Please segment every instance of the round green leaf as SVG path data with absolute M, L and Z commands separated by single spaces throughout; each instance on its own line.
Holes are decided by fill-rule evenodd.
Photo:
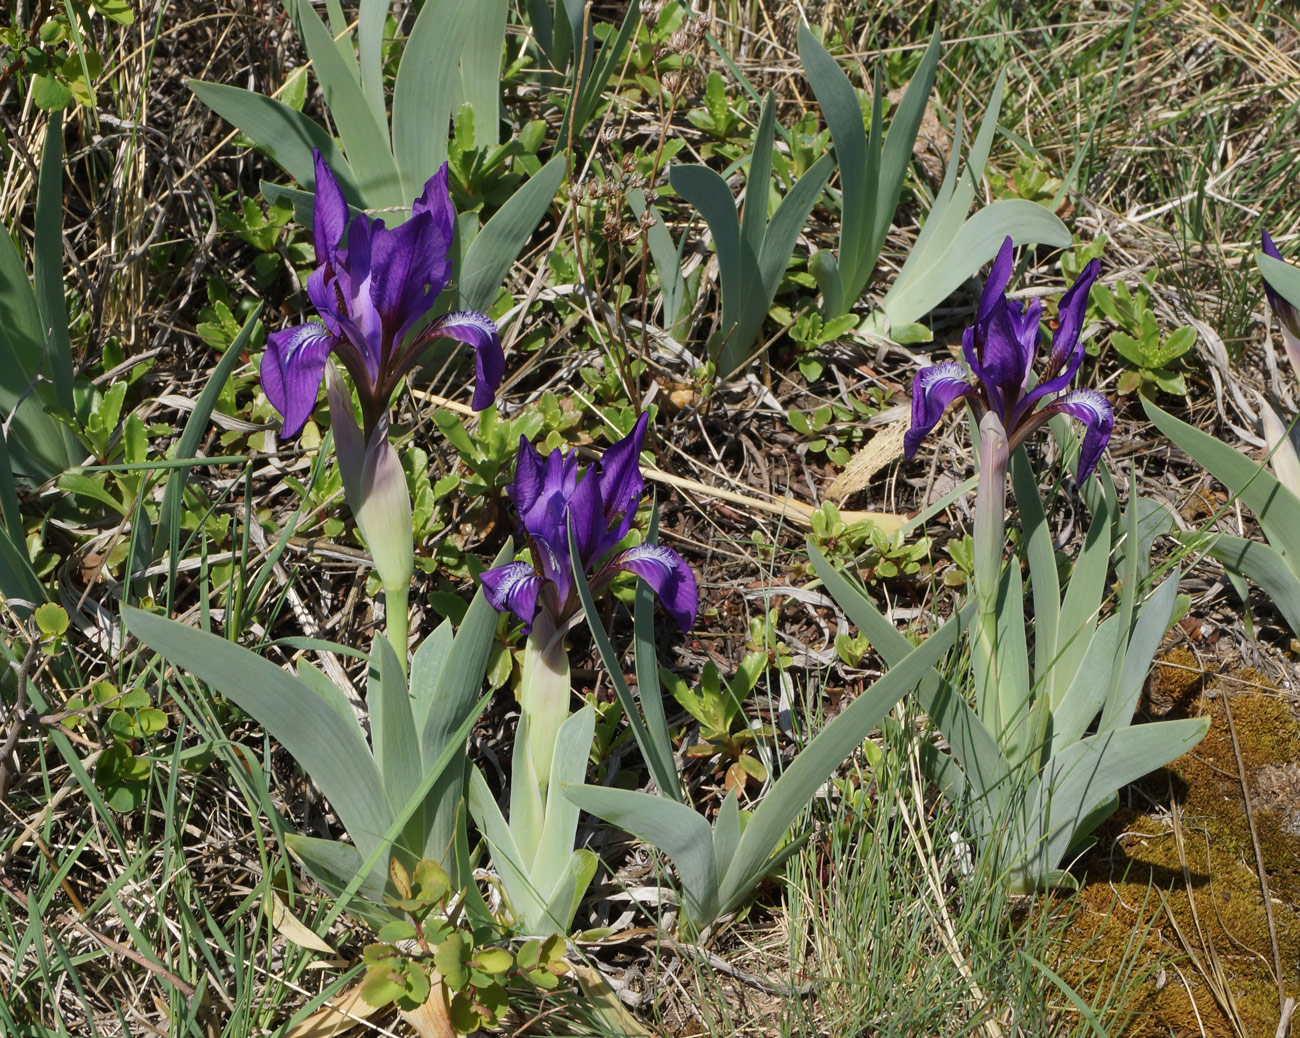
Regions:
M 46 637 L 55 637 L 62 636 L 67 630 L 69 623 L 68 615 L 62 607 L 53 603 L 45 603 L 38 607 L 34 613 L 38 628 Z
M 69 87 L 54 75 L 47 72 L 32 77 L 31 86 L 33 103 L 39 108 L 49 111 L 64 109 L 72 103 L 73 95 Z

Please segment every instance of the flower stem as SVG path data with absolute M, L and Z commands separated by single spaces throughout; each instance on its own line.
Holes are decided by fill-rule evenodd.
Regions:
M 571 684 L 569 660 L 562 632 L 557 632 L 555 621 L 544 608 L 537 613 L 525 646 L 521 690 L 521 728 L 526 739 L 531 762 L 539 787 L 544 791 L 549 782 L 554 747 L 560 727 L 569 715 Z
M 1007 434 L 998 416 L 991 411 L 985 414 L 979 424 L 980 469 L 974 520 L 974 592 L 977 604 L 972 646 L 978 711 L 981 720 L 993 736 L 1000 740 L 1010 719 L 1002 717 L 999 691 L 1001 684 L 1001 662 L 998 657 L 997 618 L 997 601 L 1005 539 L 1006 478 L 1010 455 Z
M 385 588 L 384 593 L 386 635 L 399 661 L 404 676 L 407 672 L 409 626 L 408 605 L 409 587 L 405 585 L 397 589 Z

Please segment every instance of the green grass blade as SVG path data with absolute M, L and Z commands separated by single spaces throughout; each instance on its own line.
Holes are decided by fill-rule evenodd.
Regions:
M 558 732 L 550 773 L 544 819 L 535 857 L 531 865 L 531 873 L 544 900 L 550 899 L 573 852 L 579 817 L 579 807 L 561 793 L 562 786 L 582 783 L 585 778 L 595 730 L 595 714 L 592 705 L 587 705 L 564 721 Z M 560 923 L 566 927 L 570 919 L 562 919 Z
M 1300 267 L 1291 264 L 1256 251 L 1255 260 L 1262 276 L 1272 289 L 1294 306 L 1300 307 Z
M 1034 474 L 1023 447 L 1011 459 L 1011 476 L 1017 507 L 1021 517 L 1022 537 L 1030 570 L 1034 609 L 1035 648 L 1034 653 L 1034 684 L 1046 690 L 1051 669 L 1057 665 L 1060 591 L 1053 540 Z
M 1300 525 L 1295 520 L 1300 513 L 1300 499 L 1274 478 L 1263 466 L 1241 454 L 1230 446 L 1166 413 L 1143 397 L 1143 406 L 1148 417 L 1164 435 L 1206 469 L 1255 514 L 1268 540 L 1293 569 L 1300 565 Z
M 374 662 L 367 700 L 369 704 L 374 758 L 393 809 L 397 810 L 405 801 L 411 790 L 417 787 L 423 774 L 421 750 L 405 674 L 392 646 L 386 637 L 380 636 L 375 641 Z
M 501 67 L 509 3 L 505 0 L 478 0 L 469 21 L 459 59 L 461 95 L 474 111 L 474 144 L 477 149 L 496 146 L 500 141 Z
M 637 745 L 660 790 L 665 791 L 678 788 L 678 776 L 670 755 L 668 761 L 664 761 L 656 751 L 640 709 L 623 676 L 618 657 L 610 641 L 596 607 L 580 561 L 581 555 L 570 523 L 569 536 L 573 576 L 590 632 L 624 713 Z
M 1076 558 L 1060 607 L 1055 657 L 1047 676 L 1049 699 L 1054 712 L 1068 688 L 1083 667 L 1098 620 L 1109 563 L 1111 543 L 1111 526 L 1110 513 L 1103 497 L 1101 507 L 1094 513 L 1082 546 Z
M 179 461 L 194 458 L 224 386 L 240 363 L 260 316 L 264 304 L 259 302 L 221 358 L 190 413 L 175 449 L 175 459 Z M 175 584 L 175 566 L 179 560 L 180 511 L 188 469 L 176 467 L 169 475 L 160 510 L 159 534 L 155 541 L 155 552 L 168 547 L 173 570 L 168 587 Z
M 753 137 L 745 184 L 744 200 L 740 220 L 740 246 L 757 260 L 763 245 L 768 223 L 768 205 L 771 189 L 771 161 L 775 124 L 775 95 L 769 94 L 764 102 Z M 747 281 L 743 288 L 766 290 L 766 285 L 751 285 Z
M 5 317 L 0 323 L 0 417 L 4 422 L 10 461 L 20 478 L 43 482 L 76 464 L 79 459 L 69 440 L 67 429 L 48 414 L 44 407 L 55 402 L 40 381 L 51 374 L 42 319 L 36 298 L 21 257 L 6 229 L 0 232 L 0 313 Z
M 1176 568 L 1171 575 L 1150 595 L 1138 610 L 1117 680 L 1108 694 L 1098 729 L 1099 734 L 1130 725 L 1145 680 L 1156 652 L 1171 622 L 1176 602 L 1179 572 Z
M 671 741 L 665 714 L 658 671 L 654 623 L 654 592 L 644 579 L 638 577 L 634 602 L 635 665 L 640 703 L 645 722 L 648 746 L 656 761 L 652 771 L 661 794 L 680 802 L 682 798 Z M 657 544 L 658 511 L 657 504 L 653 506 L 646 543 Z M 666 787 L 658 785 L 658 775 L 673 775 L 675 780 Z
M 571 123 L 574 135 L 581 134 L 594 116 L 610 78 L 640 23 L 640 4 L 629 4 L 617 33 L 603 44 L 598 52 L 594 51 L 594 38 L 590 37 L 584 42 L 585 50 L 584 63 L 590 66 L 590 71 L 584 71 L 581 81 L 574 86 L 573 99 L 561 124 L 557 137 L 561 143 L 569 140 L 569 128 Z M 578 32 L 581 27 L 582 0 L 568 0 L 571 10 L 575 10 Z
M 382 49 L 389 6 L 388 0 L 360 0 L 357 15 L 357 55 L 360 87 L 370 106 L 372 116 L 378 125 L 385 125 L 387 118 L 382 70 Z
M 1194 748 L 1209 730 L 1209 716 L 1182 720 L 1155 722 L 1103 732 L 1080 741 L 1051 760 L 1044 774 L 1036 803 L 1029 804 L 1030 817 L 1048 819 L 1045 859 L 1049 868 L 1055 867 L 1078 837 L 1085 835 L 1078 824 L 1119 789 L 1141 777 L 1164 766 Z
M 348 159 L 359 195 L 366 208 L 409 208 L 413 196 L 406 194 L 400 181 L 387 128 L 382 118 L 377 118 L 359 83 L 355 61 L 344 57 L 330 32 L 309 4 L 299 6 L 299 28 Z M 425 132 L 431 138 L 445 139 L 445 134 L 426 123 Z M 344 38 L 350 52 L 352 44 Z M 414 31 L 408 52 L 414 41 Z
M 832 135 L 835 161 L 839 170 L 842 198 L 838 264 L 849 301 L 858 293 L 847 289 L 858 284 L 859 269 L 866 247 L 873 216 L 870 210 L 872 200 L 867 196 L 867 138 L 857 96 L 847 76 L 835 60 L 806 25 L 801 23 L 798 32 L 798 47 L 805 74 L 821 108 L 823 117 Z
M 936 30 L 892 118 L 880 159 L 879 181 L 875 198 L 870 200 L 874 221 L 866 253 L 872 266 L 883 245 L 896 209 L 906 174 L 910 166 L 915 142 L 933 86 L 941 53 L 939 32 Z M 860 272 L 863 281 L 851 295 L 856 296 L 871 273 L 870 269 Z
M 947 742 L 973 793 L 986 815 L 996 817 L 1000 812 L 1010 770 L 995 741 L 956 688 L 936 671 L 925 674 L 916 687 L 917 699 Z M 863 593 L 850 584 L 809 541 L 806 545 L 816 573 L 833 599 L 890 666 L 900 663 L 915 648 L 870 602 Z
M 747 265 L 741 249 L 740 225 L 733 196 L 724 179 L 711 169 L 701 165 L 680 165 L 670 168 L 670 181 L 674 190 L 700 213 L 710 230 L 717 258 L 722 309 L 722 334 L 727 335 L 739 319 L 741 298 L 745 281 L 757 278 L 753 260 Z
M 425 638 L 412 657 L 410 677 L 410 691 L 411 705 L 416 731 L 423 733 L 428 722 L 429 713 L 434 703 L 438 684 L 448 659 L 453 642 L 453 629 L 450 620 L 446 620 Z M 426 763 L 433 763 L 426 757 Z
M 424 762 L 449 761 L 437 782 L 431 786 L 428 798 L 424 803 L 426 840 L 424 855 L 442 861 L 457 883 L 468 882 L 470 877 L 461 874 L 468 863 L 460 861 L 447 862 L 449 850 L 453 850 L 465 779 L 465 719 L 480 712 L 486 700 L 479 699 L 496 633 L 498 616 L 479 587 L 453 640 L 430 703 L 420 742 Z M 500 565 L 514 556 L 513 543 L 508 538 L 492 565 Z
M 1208 552 L 1228 569 L 1242 575 L 1258 584 L 1272 601 L 1294 633 L 1300 632 L 1300 580 L 1282 555 L 1267 545 L 1230 535 L 1216 535 L 1210 543 Z

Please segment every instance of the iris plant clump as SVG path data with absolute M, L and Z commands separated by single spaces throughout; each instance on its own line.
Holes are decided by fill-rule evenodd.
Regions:
M 481 577 L 489 602 L 498 610 L 511 612 L 525 623 L 528 633 L 521 698 L 521 734 L 531 747 L 531 758 L 539 784 L 546 785 L 555 733 L 567 714 L 570 672 L 562 638 L 582 610 L 575 584 L 575 568 L 586 574 L 593 594 L 599 594 L 620 571 L 632 572 L 645 579 L 683 632 L 694 623 L 698 602 L 697 582 L 685 561 L 673 549 L 646 543 L 613 552 L 631 529 L 645 486 L 637 461 L 647 432 L 648 416 L 642 413 L 629 435 L 611 446 L 600 461 L 580 470 L 576 451 L 565 455 L 558 448 L 545 458 L 521 436 L 515 480 L 509 490 L 534 561 L 517 561 L 485 571 Z M 577 555 L 571 552 L 570 529 Z
M 914 378 L 911 427 L 905 435 L 905 455 L 909 460 L 952 402 L 965 398 L 979 425 L 980 474 L 974 523 L 976 620 L 976 683 L 981 692 L 978 712 L 995 737 L 1003 738 L 1016 719 L 1004 715 L 998 704 L 999 662 L 994 649 L 997 591 L 1005 538 L 1006 475 L 1011 454 L 1037 429 L 1055 414 L 1066 414 L 1085 425 L 1077 472 L 1080 483 L 1092 473 L 1112 432 L 1115 417 L 1104 395 L 1092 389 L 1068 389 L 1082 362 L 1085 350 L 1080 337 L 1089 291 L 1099 272 L 1099 261 L 1092 259 L 1060 301 L 1056 326 L 1042 370 L 1034 372 L 1040 340 L 1041 300 L 1035 299 L 1026 306 L 1005 296 L 1013 267 L 1013 243 L 1008 237 L 997 255 L 980 298 L 975 324 L 965 330 L 962 343 L 969 374 L 955 361 L 920 369 Z
M 504 372 L 504 359 L 497 329 L 486 315 L 473 311 L 450 313 L 426 320 L 452 277 L 451 256 L 455 219 L 447 184 L 446 163 L 427 182 L 408 220 L 393 228 L 362 213 L 352 215 L 334 174 L 316 151 L 313 232 L 317 267 L 307 280 L 308 295 L 320 318 L 271 334 L 260 370 L 266 396 L 283 417 L 282 436 L 297 436 L 313 410 L 322 379 L 326 378 L 335 444 L 347 499 L 373 558 L 385 593 L 387 632 L 400 661 L 406 662 L 406 603 L 414 566 L 411 504 L 401 464 L 388 439 L 388 407 L 393 391 L 430 345 L 442 337 L 457 340 L 475 348 L 476 375 L 473 407 L 479 411 L 490 404 Z M 328 362 L 333 354 L 351 374 L 360 402 L 363 425 L 358 428 L 349 394 Z

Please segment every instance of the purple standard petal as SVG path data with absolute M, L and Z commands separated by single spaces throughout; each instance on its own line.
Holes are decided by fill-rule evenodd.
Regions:
M 1038 335 L 1037 315 L 1032 307 L 1028 315 L 1009 301 L 1005 300 L 993 307 L 988 323 L 977 328 L 978 363 L 971 368 L 978 379 L 991 389 L 995 387 L 1001 399 L 993 403 L 1006 423 L 1008 416 L 1003 412 L 1018 398 L 1026 380 Z M 1034 318 L 1032 326 L 1025 321 L 1029 315 Z
M 1057 326 L 1052 338 L 1052 344 L 1042 381 L 1026 397 L 1021 407 L 1022 413 L 1027 413 L 1033 402 L 1047 395 L 1058 393 L 1066 388 L 1077 373 L 1085 351 L 1079 339 L 1091 287 L 1099 273 L 1099 261 L 1093 258 L 1085 267 L 1076 281 L 1062 298 L 1058 307 Z
M 974 395 L 975 391 L 967 379 L 961 365 L 955 362 L 945 362 L 938 365 L 923 368 L 914 376 L 911 425 L 904 437 L 905 458 L 909 460 L 913 457 L 920 443 L 936 425 L 950 404 L 962 397 Z
M 1093 471 L 1110 437 L 1114 424 L 1114 415 L 1110 404 L 1100 392 L 1090 389 L 1077 389 L 1044 409 L 1040 414 L 1064 413 L 1084 423 L 1085 431 L 1080 452 L 1078 470 L 1078 481 L 1081 485 Z
M 977 322 L 982 324 L 989 319 L 995 305 L 1002 299 L 1014 269 L 1013 242 L 1010 236 L 1006 237 L 993 262 L 988 279 L 982 292 L 977 315 Z
M 526 631 L 530 629 L 536 610 L 538 596 L 542 585 L 542 580 L 528 563 L 514 562 L 484 571 L 480 576 L 487 602 L 500 612 L 509 611 L 524 622 Z
M 384 234 L 375 244 L 373 293 L 390 335 L 390 346 L 399 347 L 409 331 L 428 314 L 448 282 L 450 274 L 449 239 L 440 232 L 431 213 L 419 210 L 410 220 Z
M 692 571 L 679 554 L 670 548 L 649 544 L 643 544 L 618 553 L 605 569 L 610 572 L 621 570 L 630 571 L 645 580 L 656 593 L 666 609 L 685 633 L 693 624 L 698 610 L 698 588 Z
M 328 314 L 338 326 L 339 332 L 352 346 L 365 373 L 365 380 L 358 380 L 357 388 L 364 399 L 375 396 L 385 356 L 384 333 L 382 318 L 372 299 L 372 279 L 371 275 L 372 241 L 375 234 L 383 231 L 383 221 L 371 221 L 359 214 L 348 226 L 346 261 L 335 269 L 329 309 L 317 303 L 323 314 Z
M 443 253 L 449 252 L 454 236 L 455 214 L 448 188 L 448 163 L 444 162 L 436 173 L 426 182 L 421 196 L 416 199 L 413 205 L 413 215 L 427 212 L 431 217 L 434 230 L 443 242 Z
M 433 322 L 421 335 L 421 342 L 432 342 L 435 338 L 444 337 L 459 341 L 475 349 L 475 388 L 471 406 L 476 411 L 482 410 L 492 403 L 504 374 L 505 362 L 498 331 L 494 323 L 485 315 L 472 310 L 445 314 Z
M 350 216 L 350 212 L 345 198 L 330 168 L 317 149 L 313 149 L 315 172 L 315 194 L 313 206 L 313 238 L 318 266 L 332 262 L 339 248 L 345 241 L 345 233 Z
M 311 322 L 270 334 L 260 368 L 261 383 L 268 399 L 284 418 L 281 437 L 290 438 L 298 435 L 313 410 L 328 356 L 339 341 L 322 325 Z
M 508 489 L 511 498 L 521 519 L 539 499 L 543 491 L 547 462 L 521 433 L 514 480 Z
M 573 493 L 567 498 L 565 512 L 567 524 L 571 524 L 579 555 L 579 566 L 587 573 L 604 553 L 614 546 L 619 538 L 610 539 L 610 531 L 605 515 L 600 474 L 594 465 L 588 467 L 579 479 Z M 567 527 L 564 536 L 567 545 Z
M 648 413 L 642 412 L 629 435 L 610 446 L 605 452 L 600 462 L 602 498 L 607 525 L 611 525 L 616 518 L 623 517 L 619 539 L 626 534 L 644 489 L 644 480 L 639 470 L 639 457 L 648 428 Z

